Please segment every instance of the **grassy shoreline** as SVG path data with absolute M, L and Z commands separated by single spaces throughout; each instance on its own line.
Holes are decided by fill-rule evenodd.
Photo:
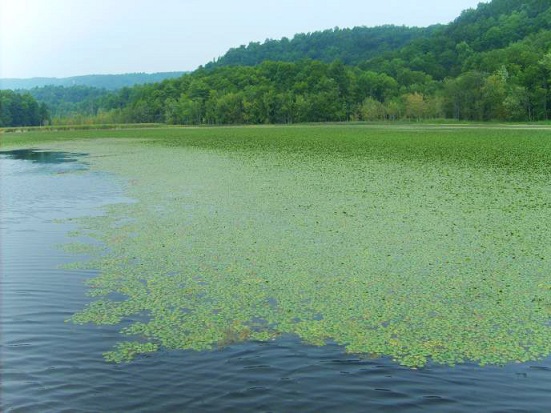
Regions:
M 532 128 L 544 128 L 551 127 L 551 121 L 527 122 L 483 122 L 461 121 L 446 119 L 439 120 L 407 121 L 379 121 L 375 122 L 363 121 L 337 122 L 292 124 L 285 125 L 281 124 L 265 125 L 195 125 L 191 126 L 183 125 L 171 125 L 155 123 L 117 124 L 90 124 L 34 126 L 4 127 L 0 129 L 0 134 L 5 133 L 47 132 L 54 132 L 88 130 L 109 130 L 132 129 L 168 129 L 181 128 L 185 129 L 206 128 L 222 128 L 275 127 L 332 126 L 355 126 L 378 127 L 402 127 L 406 126 L 417 127 L 452 127 L 501 128 L 517 128 L 521 127 Z

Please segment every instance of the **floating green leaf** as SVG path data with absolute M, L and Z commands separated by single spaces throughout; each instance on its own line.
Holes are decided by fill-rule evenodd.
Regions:
M 248 340 L 270 340 L 282 334 L 295 334 L 308 344 L 322 345 L 329 340 L 339 343 L 349 352 L 390 356 L 403 365 L 419 368 L 429 361 L 451 365 L 472 360 L 483 365 L 533 360 L 551 355 L 551 186 L 551 147 L 548 137 L 533 131 L 471 130 L 451 131 L 343 127 L 233 128 L 145 132 L 149 139 L 142 142 L 127 140 L 79 141 L 55 144 L 57 148 L 90 153 L 91 168 L 111 172 L 126 182 L 126 192 L 136 203 L 111 205 L 102 216 L 83 219 L 80 230 L 105 245 L 88 265 L 98 269 L 99 276 L 88 281 L 96 300 L 71 319 L 77 323 L 115 324 L 125 320 L 124 333 L 137 341 L 125 341 L 106 354 L 107 361 L 128 361 L 137 355 L 160 348 L 206 350 Z

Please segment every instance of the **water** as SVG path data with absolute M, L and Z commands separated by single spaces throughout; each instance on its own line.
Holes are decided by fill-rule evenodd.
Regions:
M 268 343 L 250 343 L 231 346 L 217 351 L 200 353 L 186 351 L 160 352 L 128 364 L 107 364 L 100 354 L 120 340 L 119 327 L 77 326 L 64 321 L 90 301 L 82 281 L 94 275 L 92 271 L 61 270 L 58 265 L 75 261 L 75 256 L 63 252 L 57 245 L 75 240 L 66 234 L 76 228 L 71 222 L 58 220 L 101 213 L 101 205 L 126 201 L 114 177 L 87 170 L 86 155 L 35 151 L 18 151 L 0 154 L 0 209 L 1 331 L 1 412 L 95 412 L 118 411 L 156 412 L 268 411 L 279 412 L 362 411 L 407 412 L 545 412 L 551 411 L 551 360 L 500 367 L 481 367 L 470 364 L 454 367 L 431 366 L 418 370 L 405 369 L 386 359 L 366 359 L 344 354 L 341 347 L 332 344 L 321 348 L 302 345 L 291 336 Z

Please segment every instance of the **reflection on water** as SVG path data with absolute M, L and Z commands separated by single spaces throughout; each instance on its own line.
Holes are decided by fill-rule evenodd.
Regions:
M 54 219 L 65 219 L 100 213 L 100 207 L 109 203 L 128 202 L 113 177 L 95 172 L 69 173 L 86 169 L 78 154 L 28 151 L 12 154 L 1 153 L 0 225 L 0 344 L 2 372 L 0 406 L 1 412 L 95 412 L 118 411 L 161 412 L 263 411 L 338 412 L 379 411 L 390 412 L 547 412 L 551 403 L 551 359 L 535 363 L 483 368 L 468 363 L 454 368 L 435 366 L 414 370 L 401 367 L 387 359 L 370 360 L 343 354 L 340 346 L 311 347 L 303 345 L 290 336 L 271 342 L 233 345 L 219 351 L 199 353 L 187 351 L 161 352 L 129 364 L 115 365 L 104 362 L 101 352 L 120 340 L 119 327 L 77 326 L 64 321 L 89 302 L 82 282 L 94 275 L 93 271 L 61 271 L 58 265 L 76 260 L 74 255 L 64 253 L 55 245 L 75 241 L 66 234 L 75 228 L 71 222 L 57 223 Z
M 43 151 L 32 149 L 17 149 L 19 150 L 4 151 L 0 151 L 0 156 L 4 155 L 12 159 L 30 161 L 34 163 L 49 164 L 56 164 L 79 161 L 82 165 L 82 161 L 77 158 L 87 155 L 82 153 L 69 153 L 65 152 Z
M 54 174 L 63 174 L 78 171 L 88 170 L 88 166 L 83 159 L 87 154 L 81 153 L 72 153 L 40 150 L 34 149 L 17 149 L 19 150 L 0 151 L 0 170 L 3 178 L 7 179 L 6 175 L 13 171 L 19 171 L 16 173 L 29 174 L 41 174 L 45 173 Z

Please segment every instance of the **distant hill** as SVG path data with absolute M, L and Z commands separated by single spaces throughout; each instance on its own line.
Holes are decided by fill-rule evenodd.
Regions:
M 36 87 L 28 90 L 18 89 L 14 92 L 22 94 L 29 94 L 39 102 L 45 104 L 48 108 L 52 118 L 74 116 L 75 114 L 88 115 L 95 113 L 97 109 L 96 100 L 115 92 L 102 88 L 102 89 L 93 87 L 80 85 L 70 86 L 54 86 L 50 85 L 48 86 Z
M 46 86 L 62 86 L 66 87 L 77 86 L 85 86 L 110 90 L 115 90 L 140 84 L 144 84 L 160 82 L 166 79 L 179 77 L 187 72 L 161 72 L 152 74 L 142 73 L 135 73 L 112 75 L 89 75 L 61 78 L 41 78 L 19 79 L 10 78 L 0 79 L 0 89 L 23 90 Z

